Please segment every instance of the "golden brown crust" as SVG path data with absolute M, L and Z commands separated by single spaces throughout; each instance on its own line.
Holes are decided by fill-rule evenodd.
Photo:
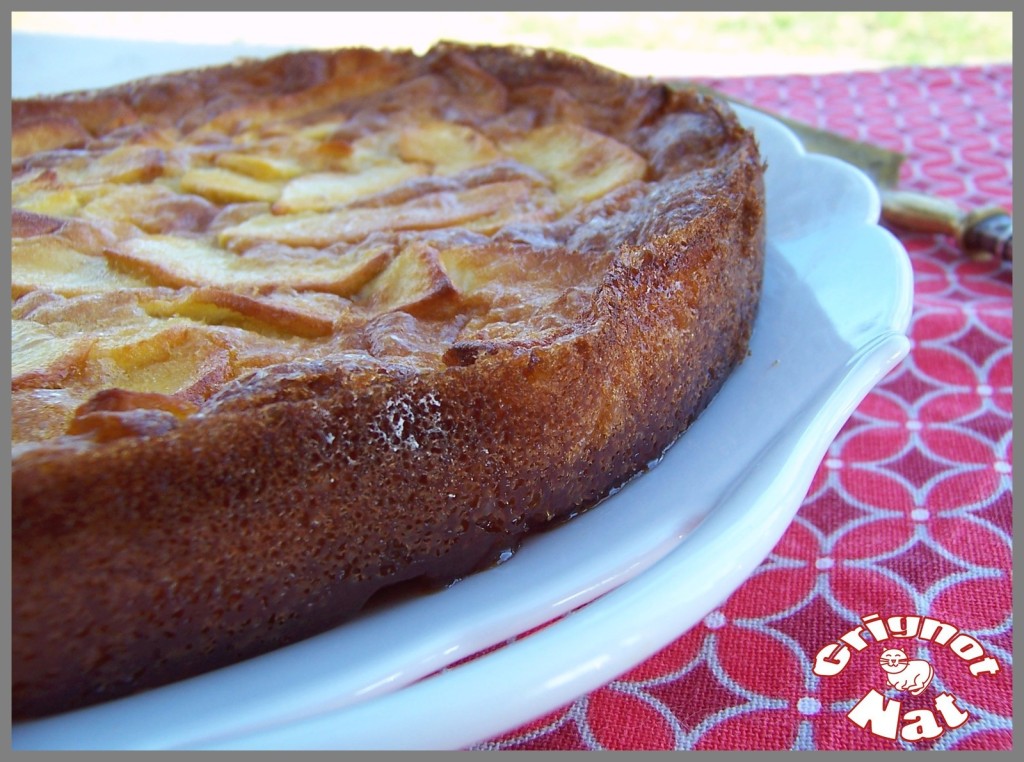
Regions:
M 117 263 L 118 303 L 103 300 L 104 314 L 231 314 L 249 338 L 243 346 L 219 325 L 198 337 L 183 326 L 174 340 L 204 358 L 176 393 L 100 390 L 72 415 L 67 435 L 53 435 L 69 418 L 68 403 L 41 393 L 94 370 L 71 351 L 20 376 L 26 437 L 13 463 L 14 707 L 16 716 L 38 715 L 125 694 L 251 656 L 331 627 L 357 611 L 380 588 L 414 578 L 445 582 L 492 562 L 532 530 L 590 506 L 662 453 L 701 411 L 745 353 L 759 298 L 764 246 L 762 168 L 754 140 L 725 108 L 699 96 L 619 76 L 557 53 L 442 45 L 423 56 L 356 51 L 310 53 L 148 80 L 103 92 L 13 104 L 15 136 L 24 136 L 14 174 L 42 170 L 71 131 L 44 126 L 75 121 L 96 145 L 156 145 L 170 134 L 233 134 L 264 124 L 268 113 L 306 120 L 342 101 L 349 116 L 325 150 L 347 162 L 361 116 L 400 113 L 403 103 L 455 99 L 461 121 L 512 154 L 526 141 L 552 184 L 539 183 L 521 166 L 436 172 L 331 212 L 369 229 L 356 242 L 378 242 L 374 208 L 402 209 L 440 192 L 481 207 L 476 219 L 497 219 L 475 188 L 523 201 L 513 217 L 466 230 L 458 219 L 445 224 L 454 234 L 418 227 L 365 273 L 369 284 L 328 289 L 342 274 L 325 270 L 311 296 L 258 284 L 242 294 L 225 283 L 189 282 L 186 270 L 168 270 L 135 232 L 114 242 L 61 216 L 18 210 L 15 226 L 28 240 L 46 236 L 49 248 L 87 239 Z M 571 134 L 606 136 L 627 147 L 608 189 L 592 200 L 582 179 L 602 176 L 600 167 L 575 175 L 550 166 L 565 154 L 557 140 Z M 231 206 L 209 197 L 190 208 L 191 237 L 212 229 L 229 248 L 278 220 L 256 201 Z M 52 331 L 71 307 L 88 316 L 101 308 L 92 296 L 51 294 L 27 282 L 14 316 Z M 534 315 L 502 289 L 531 279 L 523 294 L 546 293 Z M 415 163 L 437 136 L 420 130 L 399 147 Z M 134 156 L 127 171 L 136 179 L 151 172 L 149 159 Z M 296 337 L 290 356 L 268 325 Z M 537 208 L 567 198 L 556 214 L 538 215 Z M 301 243 L 322 253 L 336 242 L 318 239 Z M 339 343 L 313 353 L 325 330 Z M 549 124 L 576 126 L 553 137 L 541 128 Z M 512 258 L 530 265 L 505 272 Z

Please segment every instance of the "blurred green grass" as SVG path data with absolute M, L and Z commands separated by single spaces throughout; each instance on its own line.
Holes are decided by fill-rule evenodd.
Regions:
M 753 54 L 774 52 L 788 55 L 854 57 L 890 65 L 943 65 L 1012 61 L 1012 12 L 708 12 L 704 13 L 535 13 L 507 14 L 501 29 L 503 35 L 530 41 L 533 45 L 577 49 L 623 48 Z

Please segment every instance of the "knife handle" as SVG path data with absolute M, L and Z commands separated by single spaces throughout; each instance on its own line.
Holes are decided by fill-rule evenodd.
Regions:
M 1002 259 L 1012 262 L 1012 217 L 1006 210 L 995 207 L 989 207 L 967 214 L 964 224 L 964 232 L 961 237 L 963 248 L 968 251 L 984 251 L 989 252 Z
M 1012 216 L 1005 210 L 998 207 L 987 207 L 966 213 L 950 201 L 909 191 L 886 190 L 881 191 L 883 221 L 909 230 L 949 235 L 955 238 L 959 246 L 968 254 L 983 252 L 1008 261 L 1012 260 Z

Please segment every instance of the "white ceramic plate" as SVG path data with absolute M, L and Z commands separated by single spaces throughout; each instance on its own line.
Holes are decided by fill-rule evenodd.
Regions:
M 126 699 L 13 727 L 13 748 L 334 748 L 461 748 L 509 730 L 613 679 L 684 633 L 737 588 L 769 552 L 792 519 L 829 444 L 862 398 L 905 354 L 913 284 L 908 259 L 898 241 L 878 226 L 878 196 L 864 175 L 837 160 L 804 154 L 795 138 L 777 122 L 752 111 L 740 110 L 741 118 L 755 130 L 767 161 L 769 244 L 764 298 L 748 357 L 706 411 L 656 467 L 595 508 L 559 528 L 530 539 L 511 560 L 435 594 L 394 603 L 335 630 L 247 662 Z M 444 667 L 566 614 L 548 627 L 449 670 Z

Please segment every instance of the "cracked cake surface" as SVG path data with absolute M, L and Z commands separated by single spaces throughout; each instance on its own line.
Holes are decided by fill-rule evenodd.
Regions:
M 659 456 L 704 408 L 746 351 L 760 293 L 764 248 L 763 169 L 754 138 L 726 107 L 701 95 L 619 75 L 562 53 L 443 43 L 424 54 L 356 49 L 309 52 L 157 77 L 102 90 L 12 103 L 12 440 L 13 696 L 15 717 L 37 716 L 112 698 L 250 657 L 337 625 L 358 611 L 378 590 L 412 580 L 443 584 L 493 563 L 530 531 L 585 510 Z

